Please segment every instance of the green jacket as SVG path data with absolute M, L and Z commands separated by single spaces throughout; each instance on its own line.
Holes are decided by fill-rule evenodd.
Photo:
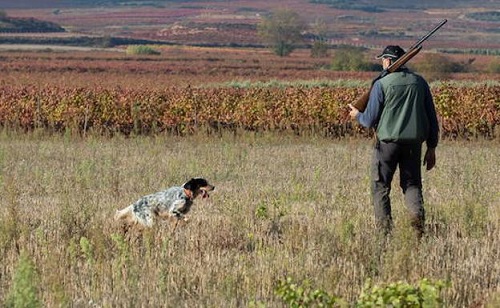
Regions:
M 432 100 L 427 82 L 422 77 L 407 70 L 403 70 L 386 75 L 380 81 L 384 97 L 384 106 L 377 127 L 377 135 L 379 140 L 406 143 L 420 143 L 426 140 L 429 136 L 430 124 L 429 114 L 426 108 L 427 100 Z

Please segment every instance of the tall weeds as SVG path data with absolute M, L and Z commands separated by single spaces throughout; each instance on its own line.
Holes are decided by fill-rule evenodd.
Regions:
M 13 298 L 36 299 L 41 306 L 95 306 L 230 307 L 260 305 L 279 308 L 283 303 L 274 290 L 289 276 L 296 281 L 307 281 L 325 292 L 352 304 L 356 303 L 367 281 L 379 286 L 401 281 L 414 285 L 425 279 L 449 281 L 451 286 L 443 290 L 443 305 L 453 307 L 484 306 L 498 302 L 500 270 L 498 266 L 500 240 L 500 148 L 496 142 L 443 142 L 438 149 L 438 164 L 435 170 L 424 174 L 425 198 L 428 216 L 426 237 L 418 244 L 411 231 L 402 198 L 397 186 L 393 190 L 395 229 L 391 239 L 378 238 L 373 225 L 369 189 L 369 159 L 372 145 L 364 140 L 336 140 L 267 134 L 222 135 L 217 138 L 198 135 L 184 138 L 167 136 L 122 138 L 51 136 L 2 132 L 0 136 L 0 203 L 0 303 L 12 303 Z M 192 176 L 205 176 L 218 187 L 208 201 L 196 200 L 189 223 L 175 229 L 167 223 L 161 223 L 143 234 L 124 234 L 112 219 L 115 210 L 125 207 L 143 195 L 182 183 Z M 27 273 L 36 273 L 37 279 L 18 278 L 28 257 L 33 267 Z M 19 295 L 20 281 L 29 281 L 31 297 Z

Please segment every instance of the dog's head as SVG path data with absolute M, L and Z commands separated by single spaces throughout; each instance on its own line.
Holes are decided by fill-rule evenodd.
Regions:
M 209 184 L 207 180 L 203 178 L 197 177 L 199 178 L 191 178 L 187 183 L 183 184 L 183 188 L 191 192 L 192 192 L 192 199 L 194 199 L 199 195 L 203 196 L 201 198 L 205 198 L 209 197 L 209 192 L 214 190 L 216 186 Z

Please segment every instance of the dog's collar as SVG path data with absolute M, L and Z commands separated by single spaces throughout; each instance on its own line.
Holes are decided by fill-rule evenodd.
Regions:
M 186 196 L 188 200 L 193 200 L 193 192 L 190 190 L 184 188 L 184 193 Z

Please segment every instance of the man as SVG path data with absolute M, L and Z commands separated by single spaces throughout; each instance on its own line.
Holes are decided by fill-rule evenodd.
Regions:
M 438 143 L 438 123 L 435 109 L 428 83 L 420 76 L 403 67 L 385 76 L 374 82 L 370 94 L 369 100 L 365 111 L 361 112 L 350 104 L 350 116 L 355 119 L 363 126 L 369 128 L 375 128 L 377 138 L 372 161 L 372 194 L 377 226 L 387 235 L 392 228 L 390 193 L 393 176 L 398 166 L 400 171 L 400 183 L 410 215 L 411 223 L 419 238 L 424 234 L 425 213 L 422 192 L 421 164 L 422 142 L 426 142 L 426 150 L 423 161 L 427 170 L 431 170 L 435 165 L 436 160 L 435 149 Z M 382 65 L 384 70 L 405 53 L 401 47 L 391 45 L 386 47 L 377 58 L 382 60 Z

